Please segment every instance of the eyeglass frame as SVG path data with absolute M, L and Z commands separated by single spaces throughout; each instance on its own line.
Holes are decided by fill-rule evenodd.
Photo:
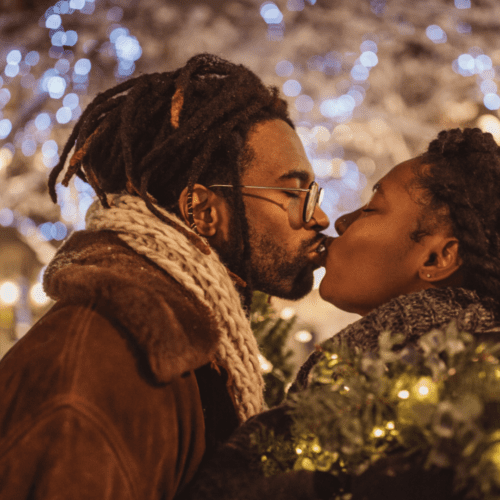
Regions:
M 320 207 L 323 199 L 324 193 L 324 189 L 320 187 L 315 181 L 312 181 L 307 189 L 301 188 L 276 187 L 268 186 L 256 186 L 236 185 L 238 186 L 230 185 L 214 185 L 208 186 L 208 188 L 221 187 L 226 187 L 235 188 L 233 187 L 275 190 L 286 191 L 307 192 L 306 198 L 304 201 L 304 207 L 302 217 L 304 223 L 307 224 L 312 218 L 316 209 L 316 207 Z M 306 217 L 306 212 L 308 205 L 309 199 L 311 195 L 312 190 L 316 185 L 318 189 L 315 204 L 310 216 L 308 220 Z

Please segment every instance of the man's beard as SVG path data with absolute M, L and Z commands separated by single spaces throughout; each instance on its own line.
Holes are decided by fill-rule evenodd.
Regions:
M 276 297 L 291 300 L 297 300 L 305 296 L 312 290 L 314 282 L 313 272 L 316 266 L 308 259 L 308 254 L 315 243 L 319 242 L 321 236 L 317 235 L 310 240 L 302 243 L 292 261 L 287 250 L 278 246 L 268 235 L 254 231 L 249 226 L 250 252 L 250 275 L 252 288 Z M 218 250 L 219 257 L 229 270 L 245 280 L 242 244 L 238 236 L 239 232 L 234 226 L 234 221 L 232 217 L 230 221 L 229 241 Z
M 296 300 L 302 298 L 312 290 L 314 281 L 313 272 L 316 266 L 307 258 L 312 246 L 318 240 L 316 236 L 309 241 L 303 242 L 292 259 L 286 249 L 280 247 L 266 234 L 255 233 L 250 228 L 251 254 L 251 267 L 252 283 L 254 288 L 277 297 L 290 300 Z

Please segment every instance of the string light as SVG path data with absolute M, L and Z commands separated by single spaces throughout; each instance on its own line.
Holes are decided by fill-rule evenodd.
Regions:
M 30 293 L 30 298 L 32 302 L 36 307 L 45 306 L 50 302 L 50 298 L 44 293 L 43 287 L 41 283 L 37 283 L 32 286 Z
M 20 290 L 18 285 L 11 281 L 6 281 L 0 285 L 0 301 L 4 304 L 9 305 L 13 305 L 17 303 L 20 297 Z

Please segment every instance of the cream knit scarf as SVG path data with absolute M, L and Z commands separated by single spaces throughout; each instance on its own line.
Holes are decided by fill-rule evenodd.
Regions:
M 90 207 L 86 217 L 87 229 L 116 231 L 119 237 L 137 252 L 148 257 L 191 292 L 204 304 L 213 311 L 221 334 L 220 342 L 216 352 L 216 361 L 227 370 L 234 404 L 241 422 L 262 410 L 263 402 L 263 382 L 259 359 L 259 350 L 248 320 L 243 310 L 240 297 L 226 269 L 215 252 L 205 255 L 199 250 L 182 234 L 172 227 L 164 223 L 151 213 L 143 200 L 139 197 L 126 194 L 108 195 L 110 209 L 104 209 L 98 200 Z M 157 206 L 161 213 L 191 231 L 179 218 Z

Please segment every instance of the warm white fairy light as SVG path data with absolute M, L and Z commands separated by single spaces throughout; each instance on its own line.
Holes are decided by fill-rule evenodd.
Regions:
M 280 315 L 280 318 L 286 321 L 290 320 L 292 318 L 296 315 L 296 312 L 294 308 L 290 307 L 286 307 L 282 309 L 279 315 Z
M 301 330 L 295 333 L 295 338 L 298 342 L 303 343 L 307 343 L 311 341 L 313 337 L 312 333 L 306 330 Z
M 44 306 L 50 302 L 50 298 L 44 293 L 43 287 L 41 283 L 37 283 L 32 286 L 30 293 L 30 298 L 32 302 L 35 306 Z
M 20 297 L 20 290 L 18 285 L 11 281 L 5 281 L 0 287 L 0 301 L 7 305 L 13 305 L 17 303 Z
M 407 390 L 402 390 L 398 393 L 398 397 L 401 399 L 408 399 L 410 395 L 409 391 Z

